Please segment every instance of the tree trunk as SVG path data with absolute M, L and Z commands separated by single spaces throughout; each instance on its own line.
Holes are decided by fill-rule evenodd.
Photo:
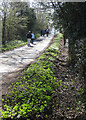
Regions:
M 3 24 L 2 33 L 2 45 L 5 45 L 5 35 L 6 31 L 5 33 L 6 28 L 5 30 L 6 24 L 6 12 L 4 12 Z

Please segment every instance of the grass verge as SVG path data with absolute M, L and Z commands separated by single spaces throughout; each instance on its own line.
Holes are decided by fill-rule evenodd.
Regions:
M 28 43 L 20 40 L 16 40 L 11 42 L 10 42 L 5 45 L 1 45 L 3 46 L 0 48 L 1 53 L 2 52 L 14 49 L 15 48 L 20 47 Z

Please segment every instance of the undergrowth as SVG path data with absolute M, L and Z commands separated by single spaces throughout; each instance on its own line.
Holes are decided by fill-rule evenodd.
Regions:
M 24 45 L 28 43 L 20 40 L 15 40 L 11 42 L 10 42 L 5 45 L 2 45 L 2 47 L 0 49 L 1 52 L 14 49 L 15 48 L 23 46 Z

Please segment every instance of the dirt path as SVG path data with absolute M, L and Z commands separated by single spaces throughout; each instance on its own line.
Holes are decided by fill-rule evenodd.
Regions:
M 56 89 L 56 93 L 54 97 L 54 104 L 55 106 L 53 111 L 53 115 L 51 120 L 86 120 L 85 105 L 83 99 L 82 101 L 82 96 L 81 94 L 83 87 L 82 85 L 77 78 L 73 75 L 72 71 L 71 66 L 68 65 L 68 61 L 67 58 L 68 54 L 68 50 L 67 47 L 64 47 L 64 43 L 62 39 L 60 46 L 60 51 L 59 58 L 55 61 L 56 69 L 56 74 L 59 84 L 58 86 L 61 87 Z

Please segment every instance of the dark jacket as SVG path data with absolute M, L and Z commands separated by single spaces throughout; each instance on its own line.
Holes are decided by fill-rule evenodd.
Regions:
M 26 37 L 28 38 L 32 38 L 31 32 L 27 33 Z

